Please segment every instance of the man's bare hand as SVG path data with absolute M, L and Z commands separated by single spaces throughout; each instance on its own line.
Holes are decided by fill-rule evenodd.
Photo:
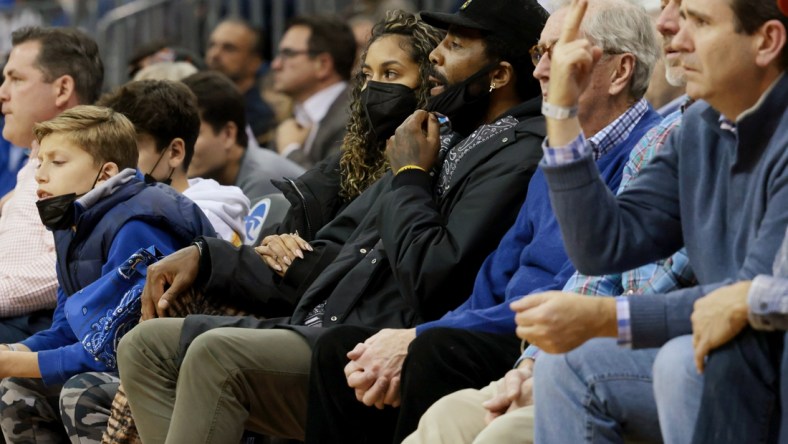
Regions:
M 296 232 L 292 234 L 271 235 L 264 238 L 260 246 L 254 248 L 256 252 L 270 268 L 280 276 L 284 276 L 287 270 L 296 258 L 304 259 L 304 251 L 314 251 L 309 243 L 300 237 Z
M 407 355 L 408 346 L 415 337 L 415 329 L 384 329 L 371 337 L 348 353 L 348 358 L 352 360 L 345 368 L 345 373 L 348 385 L 356 391 L 356 396 L 358 400 L 368 406 L 375 406 L 382 409 L 386 405 L 398 406 L 400 401 L 399 392 L 400 377 L 404 360 Z
M 533 404 L 532 391 L 533 376 L 532 372 L 534 360 L 530 359 L 525 359 L 517 369 L 510 370 L 507 374 L 496 383 L 495 395 L 490 399 L 484 402 L 483 405 L 487 411 L 485 418 L 486 423 L 488 424 L 497 417 L 516 409 Z
M 190 290 L 198 275 L 200 256 L 198 248 L 193 245 L 176 252 L 147 267 L 146 283 L 141 296 L 141 317 L 143 321 L 157 317 L 167 317 L 170 302 Z
M 550 104 L 566 107 L 576 106 L 582 93 L 589 84 L 594 67 L 602 54 L 602 49 L 594 46 L 585 38 L 579 38 L 582 21 L 588 6 L 588 0 L 572 0 L 569 10 L 564 20 L 564 24 L 560 37 L 555 46 L 550 57 L 550 78 L 547 99 Z
M 511 309 L 516 312 L 515 318 L 517 336 L 549 353 L 564 353 L 572 350 L 592 338 L 602 336 L 617 336 L 616 299 L 609 297 L 593 297 L 555 291 L 526 296 L 510 304 Z
M 394 136 L 390 137 L 386 144 L 386 154 L 392 171 L 396 172 L 402 167 L 408 165 L 416 165 L 427 171 L 435 164 L 440 146 L 439 131 L 439 125 L 436 117 L 432 114 L 422 110 L 417 110 L 396 129 Z
M 289 118 L 279 124 L 276 129 L 276 145 L 280 155 L 289 145 L 294 144 L 303 145 L 305 142 L 309 134 L 310 128 L 309 126 L 302 126 L 296 122 L 295 118 Z
M 745 281 L 719 288 L 695 302 L 692 316 L 693 344 L 695 352 L 695 361 L 698 371 L 702 373 L 704 369 L 706 356 L 713 350 L 726 343 L 741 332 L 748 323 L 749 308 L 747 298 L 752 281 Z

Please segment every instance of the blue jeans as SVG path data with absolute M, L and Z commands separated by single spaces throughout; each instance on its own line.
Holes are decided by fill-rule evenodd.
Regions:
M 703 377 L 697 371 L 694 361 L 694 350 L 692 344 L 692 336 L 686 335 L 674 339 L 665 344 L 658 352 L 653 368 L 654 392 L 657 405 L 662 435 L 664 442 L 670 444 L 680 444 L 691 443 L 700 406 L 703 389 Z
M 623 437 L 650 442 L 662 442 L 652 382 L 652 368 L 658 349 L 632 350 L 619 347 L 614 339 L 600 338 L 591 340 L 573 351 L 560 355 L 541 354 L 536 361 L 534 373 L 535 443 L 602 443 L 623 442 Z
M 706 366 L 701 408 L 699 413 L 693 442 L 699 444 L 725 442 L 769 443 L 788 442 L 788 430 L 780 430 L 781 424 L 788 424 L 785 408 L 781 409 L 780 400 L 784 407 L 788 401 L 788 384 L 780 384 L 781 375 L 788 375 L 788 354 L 784 353 L 785 332 L 766 333 L 745 329 L 739 336 L 710 354 Z

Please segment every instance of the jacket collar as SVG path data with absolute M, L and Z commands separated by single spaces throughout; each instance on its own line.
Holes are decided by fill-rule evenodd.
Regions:
M 512 116 L 518 120 L 518 124 L 514 127 L 506 130 L 499 134 L 495 138 L 485 142 L 470 152 L 458 163 L 449 185 L 453 187 L 457 183 L 464 180 L 465 176 L 474 170 L 479 163 L 493 155 L 505 147 L 527 137 L 534 137 L 540 141 L 546 136 L 545 118 L 541 115 L 541 97 L 536 97 L 511 108 L 496 119 L 497 121 L 506 116 Z M 532 156 L 534 157 L 532 164 L 536 165 L 541 157 L 541 144 L 536 143 L 539 149 L 533 153 L 522 151 L 522 163 L 527 164 Z M 452 192 L 447 192 L 441 199 L 445 199 Z

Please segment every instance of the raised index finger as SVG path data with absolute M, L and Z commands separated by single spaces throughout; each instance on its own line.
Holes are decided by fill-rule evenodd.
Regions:
M 582 21 L 588 5 L 588 0 L 572 0 L 569 12 L 567 14 L 559 41 L 563 43 L 571 42 L 577 39 Z

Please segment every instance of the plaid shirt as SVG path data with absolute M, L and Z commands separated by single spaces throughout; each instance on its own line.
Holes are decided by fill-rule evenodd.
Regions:
M 35 172 L 39 162 L 32 155 L 29 161 L 18 173 L 17 184 L 12 198 L 3 206 L 0 218 L 0 292 L 0 317 L 6 317 L 23 315 L 45 308 L 53 308 L 56 304 L 56 290 L 58 286 L 56 276 L 54 237 L 42 224 L 36 205 L 37 183 L 35 179 Z
M 590 295 L 609 296 L 643 294 L 659 294 L 697 284 L 686 254 L 683 248 L 669 258 L 622 273 L 599 276 L 588 276 L 576 272 L 565 285 L 563 291 Z M 633 150 L 623 172 L 622 179 L 618 192 L 620 193 L 627 189 L 640 170 L 661 150 L 671 132 L 681 124 L 681 112 L 676 112 L 665 118 L 658 126 L 653 128 L 641 139 Z M 617 312 L 619 328 L 619 343 L 624 346 L 631 344 L 631 333 L 629 319 L 629 305 L 626 297 L 619 297 L 617 301 Z M 538 348 L 529 345 L 518 362 L 525 358 L 534 358 L 538 353 Z
M 648 103 L 645 99 L 641 99 L 608 125 L 590 138 L 586 139 L 582 133 L 572 142 L 568 146 L 556 148 L 547 146 L 547 138 L 543 144 L 544 157 L 542 163 L 548 166 L 557 166 L 577 161 L 589 154 L 593 156 L 594 160 L 598 160 L 610 149 L 626 139 L 648 109 Z
M 754 328 L 760 330 L 788 330 L 788 230 L 781 248 L 776 257 L 773 269 L 773 276 L 759 275 L 753 280 L 748 294 L 749 316 L 750 325 Z
M 589 295 L 659 294 L 696 284 L 695 277 L 690 268 L 686 252 L 682 249 L 669 258 L 622 273 L 602 276 L 589 276 L 576 273 L 572 276 L 564 287 L 564 291 Z M 656 127 L 651 130 L 641 139 L 633 150 L 623 171 L 621 184 L 618 191 L 620 193 L 627 189 L 640 170 L 662 149 L 671 131 L 681 124 L 681 114 L 677 112 L 666 118 Z

